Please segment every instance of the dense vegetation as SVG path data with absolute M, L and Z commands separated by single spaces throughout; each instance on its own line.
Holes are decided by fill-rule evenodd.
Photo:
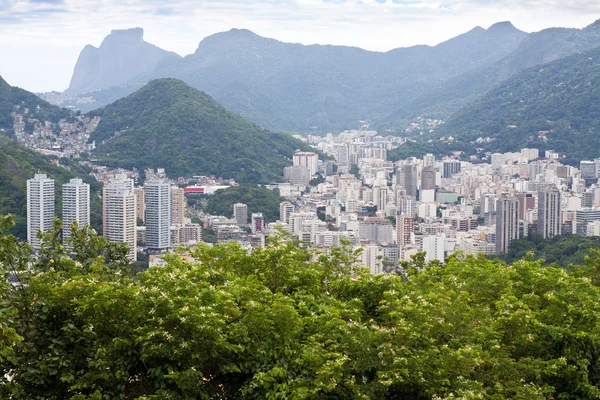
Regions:
M 233 205 L 237 203 L 242 203 L 248 205 L 248 218 L 250 223 L 251 214 L 254 213 L 262 212 L 267 222 L 273 222 L 279 219 L 280 215 L 280 203 L 286 200 L 280 196 L 279 189 L 272 190 L 256 185 L 240 185 L 216 191 L 213 195 L 209 195 L 205 211 L 213 215 L 221 215 L 229 217 L 233 217 Z
M 170 177 L 201 175 L 214 175 L 249 183 L 269 182 L 282 176 L 284 167 L 288 166 L 295 149 L 310 150 L 307 145 L 285 134 L 266 131 L 220 106 L 209 96 L 175 79 L 161 79 L 153 81 L 135 93 L 110 105 L 98 112 L 103 117 L 98 127 L 93 133 L 90 140 L 95 140 L 98 146 L 95 156 L 108 165 L 129 168 L 164 168 Z
M 11 213 L 16 215 L 16 224 L 12 232 L 21 239 L 26 238 L 27 232 L 26 207 L 27 191 L 26 180 L 32 178 L 38 172 L 45 173 L 55 181 L 56 213 L 59 217 L 62 213 L 62 184 L 67 183 L 70 179 L 78 177 L 90 184 L 91 200 L 91 222 L 93 227 L 101 232 L 102 220 L 102 201 L 98 195 L 101 191 L 100 184 L 76 165 L 64 160 L 68 169 L 51 164 L 50 159 L 32 151 L 24 148 L 14 141 L 0 135 L 0 214 L 6 214 Z
M 24 90 L 10 85 L 0 77 L 0 130 L 12 133 L 13 127 L 13 118 L 11 114 L 14 110 L 14 106 L 19 106 L 22 113 L 25 107 L 29 109 L 28 117 L 36 118 L 42 121 L 46 121 L 57 122 L 62 118 L 69 116 L 69 111 L 52 105 L 33 94 Z
M 482 258 L 451 256 L 445 264 L 424 264 L 422 254 L 406 264 L 407 278 L 395 275 L 371 276 L 355 263 L 355 254 L 343 248 L 318 256 L 282 238 L 273 238 L 269 247 L 249 253 L 237 244 L 193 248 L 187 261 L 175 253 L 167 256 L 167 266 L 150 268 L 133 279 L 126 264 L 124 246 L 110 244 L 87 229 L 74 235 L 74 260 L 50 233 L 39 257 L 33 257 L 29 247 L 4 233 L 0 236 L 0 302 L 0 397 L 18 399 L 96 399 L 111 398 L 142 399 L 255 399 L 278 398 L 303 399 L 428 399 L 432 398 L 541 399 L 597 399 L 600 388 L 600 302 L 600 253 L 568 271 L 522 260 L 511 265 Z M 10 285 L 6 281 L 10 272 L 23 285 Z M 9 220 L 2 219 L 0 230 L 5 233 Z
M 585 261 L 585 257 L 589 255 L 589 249 L 600 250 L 600 237 L 589 237 L 577 235 L 562 235 L 551 238 L 544 239 L 540 234 L 532 233 L 525 239 L 521 239 L 513 240 L 510 244 L 509 251 L 505 254 L 493 256 L 501 258 L 507 262 L 512 263 L 524 258 L 529 257 L 529 253 L 532 253 L 536 259 L 543 259 L 545 264 L 550 264 L 555 263 L 562 267 L 567 267 L 570 265 L 582 265 Z
M 438 130 L 440 135 L 451 135 L 464 140 L 474 140 L 480 137 L 489 137 L 495 139 L 491 143 L 480 146 L 491 151 L 517 151 L 524 147 L 556 150 L 567 154 L 570 162 L 577 162 L 581 159 L 597 157 L 600 146 L 600 47 L 591 51 L 566 58 L 521 72 L 470 106 L 460 111 Z

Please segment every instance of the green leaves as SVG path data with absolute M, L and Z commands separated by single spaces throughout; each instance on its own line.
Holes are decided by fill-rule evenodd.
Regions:
M 66 257 L 61 246 L 46 246 L 40 257 L 34 257 L 30 248 L 6 233 L 13 219 L 0 219 L 0 259 L 5 279 L 11 271 L 21 285 L 0 284 L 0 396 L 11 398 L 111 398 L 180 399 L 191 398 L 298 399 L 315 398 L 380 399 L 406 398 L 575 399 L 599 397 L 600 315 L 597 255 L 570 272 L 561 268 L 543 267 L 541 262 L 519 261 L 509 266 L 497 260 L 454 255 L 443 265 L 429 265 L 415 257 L 409 281 L 395 275 L 371 276 L 356 264 L 357 253 L 348 248 L 333 249 L 329 255 L 311 253 L 283 237 L 272 237 L 268 248 L 248 251 L 233 243 L 212 247 L 201 245 L 187 252 L 165 255 L 167 263 L 130 278 L 123 253 L 87 229 L 73 231 L 74 258 Z M 50 232 L 43 239 L 49 243 L 55 238 Z

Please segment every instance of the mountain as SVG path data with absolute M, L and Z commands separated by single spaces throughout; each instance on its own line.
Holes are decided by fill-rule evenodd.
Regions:
M 280 177 L 296 149 L 308 150 L 309 146 L 285 134 L 269 132 L 225 109 L 206 94 L 190 87 L 181 81 L 172 79 L 161 79 L 152 81 L 136 92 L 94 113 L 103 118 L 89 140 L 95 140 L 98 147 L 95 156 L 108 165 L 130 168 L 164 168 L 170 177 L 200 175 L 214 175 L 249 183 L 267 182 Z
M 10 86 L 5 80 L 0 77 L 0 131 L 12 132 L 13 126 L 13 119 L 11 114 L 17 106 L 22 110 L 26 108 L 29 110 L 28 116 L 44 121 L 58 122 L 62 118 L 64 118 L 69 115 L 69 111 L 50 104 L 31 93 L 19 88 Z
M 592 49 L 600 44 L 600 19 L 592 24 L 582 29 L 558 28 L 551 28 L 527 35 L 513 52 L 497 62 L 475 68 L 459 76 L 450 79 L 418 96 L 408 103 L 401 105 L 394 112 L 377 122 L 377 128 L 384 129 L 403 129 L 407 121 L 419 116 L 444 119 L 469 103 L 476 100 L 493 88 L 512 76 L 528 68 Z
M 551 149 L 566 154 L 571 162 L 577 162 L 581 159 L 598 157 L 600 146 L 600 46 L 590 51 L 557 60 L 548 64 L 530 68 L 514 76 L 474 103 L 455 114 L 438 131 L 438 135 L 451 135 L 462 141 L 473 141 L 480 137 L 493 139 L 490 143 L 480 146 L 489 151 L 516 151 L 524 147 L 536 147 L 542 149 Z
M 56 212 L 59 218 L 62 212 L 62 185 L 74 177 L 80 177 L 91 185 L 91 193 L 100 193 L 100 184 L 75 165 L 70 166 L 71 170 L 51 164 L 50 159 L 35 152 L 24 148 L 15 141 L 11 140 L 4 136 L 0 136 L 0 215 L 16 214 L 16 225 L 13 229 L 13 234 L 26 240 L 27 232 L 26 208 L 27 192 L 26 180 L 31 178 L 38 172 L 45 173 L 55 180 Z M 97 231 L 101 231 L 102 217 L 102 202 L 98 196 L 91 195 L 91 219 L 92 225 Z
M 80 94 L 97 100 L 96 107 L 125 91 L 133 92 L 153 78 L 176 78 L 199 90 L 203 90 L 229 109 L 258 124 L 273 130 L 307 132 L 337 130 L 358 126 L 360 120 L 372 120 L 387 115 L 419 94 L 467 71 L 496 62 L 512 52 L 527 34 L 506 23 L 501 23 L 486 29 L 479 27 L 436 46 L 419 46 L 395 49 L 384 53 L 368 51 L 354 47 L 292 44 L 262 37 L 247 30 L 235 29 L 210 36 L 201 41 L 196 52 L 181 59 L 171 58 L 160 63 L 150 73 L 138 75 L 116 90 L 105 85 L 102 91 Z
M 99 48 L 89 45 L 82 50 L 77 61 L 71 81 L 66 93 L 72 95 L 118 86 L 124 84 L 134 77 L 151 71 L 160 63 L 170 59 L 177 59 L 181 57 L 175 53 L 163 50 L 143 40 L 143 28 L 138 28 L 123 30 L 114 30 L 104 39 Z

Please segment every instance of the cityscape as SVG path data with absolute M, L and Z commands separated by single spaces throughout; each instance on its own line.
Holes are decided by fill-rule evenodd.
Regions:
M 356 130 L 333 135 L 301 137 L 319 152 L 295 152 L 290 166 L 281 173 L 288 182 L 265 185 L 271 190 L 277 190 L 285 200 L 279 204 L 279 219 L 267 222 L 262 212 L 249 212 L 247 204 L 234 203 L 231 217 L 207 214 L 188 206 L 187 195 L 208 195 L 238 184 L 232 180 L 225 185 L 214 182 L 206 186 L 177 184 L 189 180 L 182 177 L 175 181 L 167 179 L 164 170 L 146 171 L 147 179 L 143 186 L 137 186 L 132 172 L 117 171 L 108 178 L 101 194 L 103 207 L 103 235 L 112 243 L 128 243 L 130 260 L 137 261 L 138 250 L 151 255 L 151 266 L 160 263 L 160 254 L 202 242 L 202 229 L 211 229 L 216 236 L 216 243 L 236 242 L 248 249 L 267 246 L 269 236 L 287 232 L 303 245 L 324 251 L 344 243 L 362 251 L 361 262 L 373 274 L 399 272 L 403 261 L 407 262 L 418 253 L 424 253 L 426 261 L 443 261 L 456 251 L 466 255 L 507 253 L 513 239 L 525 239 L 533 232 L 545 239 L 565 234 L 600 237 L 600 189 L 598 182 L 600 159 L 580 161 L 580 168 L 561 164 L 559 153 L 549 150 L 541 154 L 538 149 L 523 149 L 518 153 L 494 153 L 489 155 L 490 163 L 474 163 L 460 160 L 460 155 L 439 159 L 428 153 L 421 159 L 413 157 L 395 162 L 387 161 L 387 153 L 401 145 L 400 138 L 379 136 L 376 131 Z M 54 181 L 41 173 L 28 181 L 28 240 L 34 248 L 39 248 L 38 231 L 54 230 Z M 90 188 L 80 178 L 64 184 L 62 218 L 65 223 L 63 234 L 65 241 L 70 235 L 70 226 L 74 221 L 80 227 L 90 224 Z M 319 154 L 325 155 L 328 159 L 319 159 Z
M 592 1 L 432 0 L 270 0 L 126 1 L 0 0 L 0 333 L 0 399 L 15 400 L 342 400 L 600 400 L 600 3 Z

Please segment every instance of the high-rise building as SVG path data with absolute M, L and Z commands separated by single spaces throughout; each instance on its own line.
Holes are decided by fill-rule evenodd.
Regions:
M 145 222 L 145 211 L 146 207 L 145 202 L 145 195 L 143 187 L 137 187 L 134 189 L 134 193 L 136 198 L 136 213 L 137 219 L 142 220 L 140 221 Z
M 252 213 L 251 220 L 251 230 L 253 234 L 261 233 L 264 231 L 265 223 L 264 217 L 262 213 Z
M 240 203 L 236 203 L 233 207 L 233 211 L 234 219 L 236 220 L 236 224 L 239 225 L 246 226 L 248 223 L 248 207 L 246 204 Z
M 423 167 L 426 168 L 431 167 L 432 169 L 435 165 L 435 156 L 432 154 L 429 153 L 423 156 Z
M 34 178 L 27 180 L 27 239 L 34 249 L 39 249 L 41 244 L 37 236 L 40 231 L 45 232 L 53 229 L 53 221 L 55 217 L 55 205 L 54 180 L 50 179 L 44 174 L 35 174 Z
M 529 210 L 533 210 L 535 207 L 535 199 L 532 193 L 518 193 L 517 197 L 519 202 L 519 218 L 525 220 L 526 214 Z
M 412 216 L 408 215 L 404 215 L 398 214 L 396 217 L 396 241 L 399 246 L 405 246 L 411 243 L 411 235 L 414 230 L 414 220 Z
M 388 188 L 386 187 L 375 187 L 373 190 L 373 196 L 374 202 L 378 210 L 385 210 L 386 207 L 388 203 Z
M 183 188 L 173 187 L 171 189 L 171 225 L 185 225 L 185 193 Z
M 136 207 L 136 194 L 134 193 L 133 180 L 128 178 L 124 175 L 118 175 L 103 187 L 103 232 L 108 241 L 114 243 L 127 243 L 129 250 L 128 258 L 133 261 L 137 261 Z
M 451 178 L 452 176 L 461 172 L 461 164 L 459 160 L 444 160 L 443 163 L 443 177 L 446 178 Z
M 402 164 L 398 169 L 396 177 L 396 182 L 397 186 L 405 189 L 407 195 L 416 198 L 417 188 L 417 169 L 415 164 Z
M 71 236 L 72 225 L 75 221 L 80 229 L 83 227 L 90 224 L 90 185 L 85 183 L 80 179 L 71 179 L 70 182 L 63 185 L 63 213 L 62 217 L 63 223 L 63 242 L 66 242 Z
M 169 182 L 160 180 L 145 182 L 144 186 L 146 205 L 146 218 L 145 222 L 146 228 L 146 245 L 148 250 L 156 252 L 166 251 L 170 246 L 171 207 L 171 186 Z
M 318 154 L 311 152 L 296 152 L 293 156 L 293 166 L 298 167 L 308 167 L 311 176 L 316 174 L 318 171 Z
M 552 237 L 560 235 L 562 222 L 561 217 L 561 195 L 559 190 L 554 186 L 541 190 L 538 194 L 538 216 L 537 233 L 546 238 Z
M 443 262 L 444 260 L 445 246 L 446 238 L 444 233 L 423 237 L 422 246 L 422 251 L 425 252 L 425 261 L 429 262 L 430 261 L 435 260 Z
M 598 177 L 596 167 L 596 163 L 593 161 L 582 160 L 581 162 L 580 160 L 580 166 L 581 178 L 584 179 L 595 179 Z
M 496 252 L 498 253 L 507 252 L 511 241 L 519 237 L 519 203 L 517 198 L 507 193 L 502 193 L 497 201 L 496 212 Z
M 280 220 L 285 223 L 290 224 L 291 224 L 290 217 L 295 211 L 295 207 L 291 202 L 285 201 L 280 203 Z
M 424 168 L 423 169 L 421 173 L 421 190 L 435 190 L 436 186 L 436 172 L 434 168 L 429 166 Z

